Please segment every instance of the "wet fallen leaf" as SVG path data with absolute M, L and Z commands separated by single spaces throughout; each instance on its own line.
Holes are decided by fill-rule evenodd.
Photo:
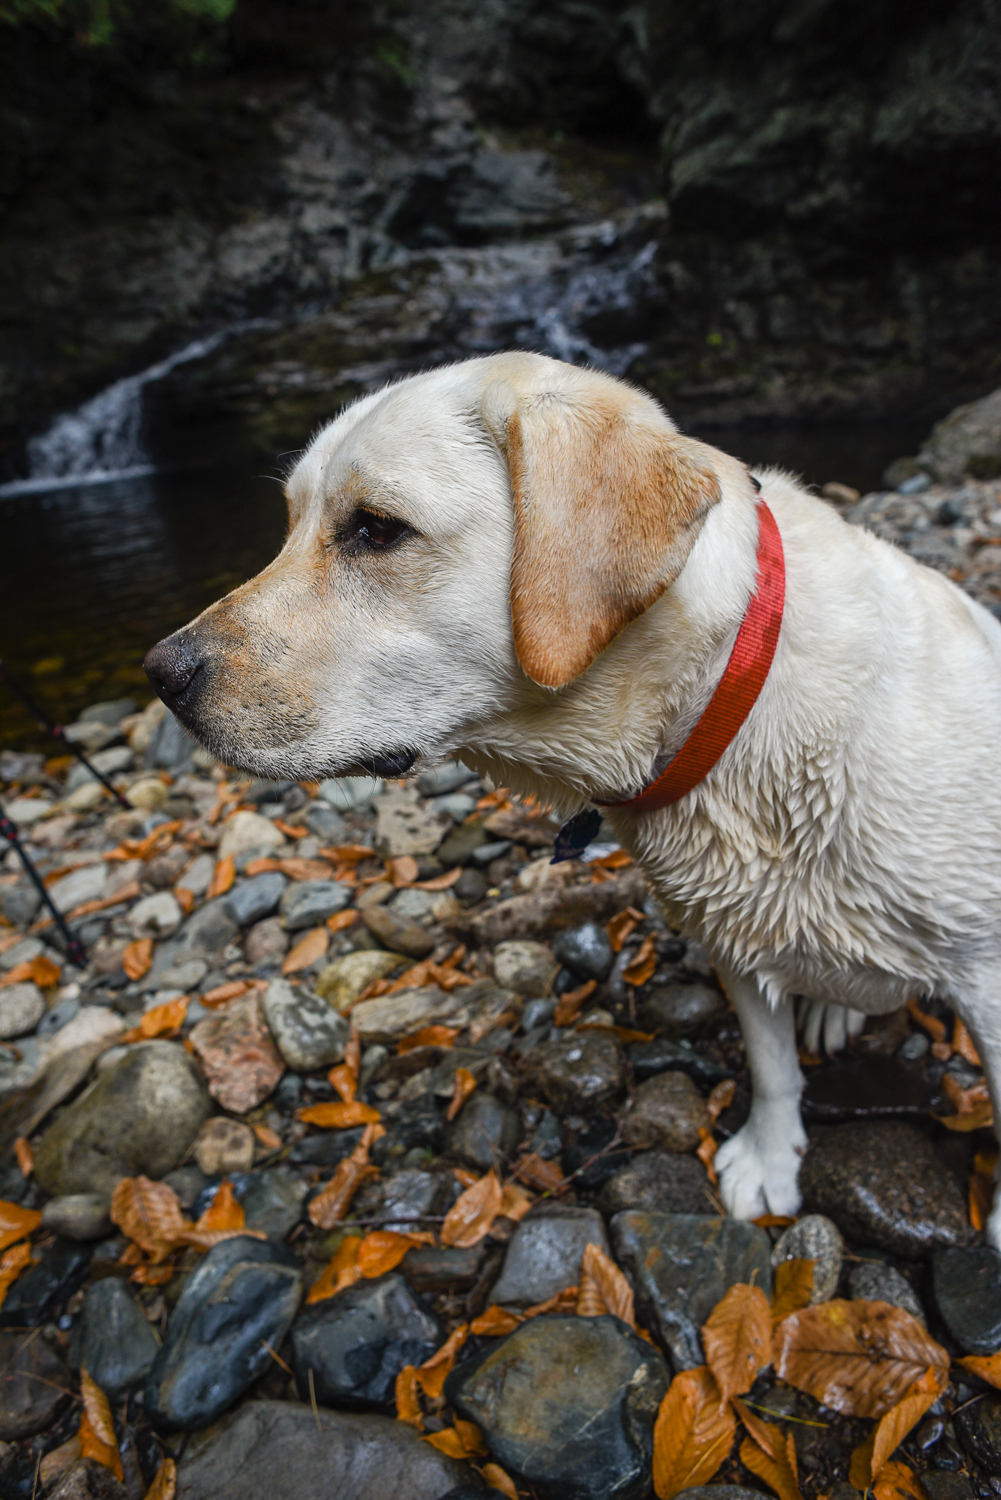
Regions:
M 625 850 L 620 848 L 598 858 L 587 861 L 589 869 L 614 870 L 625 868 L 633 864 L 634 860 Z
M 289 878 L 295 881 L 307 881 L 319 879 L 331 879 L 334 873 L 329 863 L 322 859 L 309 859 L 301 857 L 280 858 L 277 862 L 278 869 Z
M 132 1029 L 120 1038 L 122 1042 L 131 1043 L 176 1033 L 184 1023 L 189 1003 L 188 997 L 181 997 L 151 1008 L 143 1014 L 139 1026 Z
M 326 919 L 325 925 L 330 932 L 335 933 L 346 930 L 355 924 L 360 918 L 360 914 L 355 908 L 349 908 L 333 914 Z
M 597 1244 L 589 1243 L 583 1251 L 578 1297 L 575 1311 L 578 1316 L 590 1317 L 610 1314 L 617 1317 L 634 1329 L 636 1325 L 633 1292 L 621 1269 Z
M 305 1123 L 321 1127 L 342 1129 L 371 1124 L 379 1121 L 381 1117 L 379 1110 L 356 1100 L 331 1102 L 310 1106 L 297 1112 L 297 1117 Z
M 491 1462 L 483 1465 L 481 1470 L 482 1476 L 489 1487 L 497 1490 L 507 1497 L 507 1500 L 519 1500 L 517 1488 L 505 1470 L 495 1463 Z
M 943 1042 L 946 1037 L 946 1029 L 944 1023 L 937 1017 L 929 1014 L 922 1010 L 917 1000 L 912 998 L 906 1005 L 906 1009 L 912 1018 L 931 1038 L 935 1042 Z
M 704 1127 L 699 1127 L 699 1133 L 701 1137 L 701 1142 L 695 1154 L 702 1163 L 712 1184 L 716 1185 L 718 1180 L 714 1165 L 714 1158 L 717 1148 L 717 1144 L 711 1133 Z
M 458 1459 L 486 1456 L 488 1451 L 479 1428 L 474 1424 L 457 1418 L 454 1427 L 437 1433 L 426 1435 L 424 1439 L 439 1450 L 451 1457 Z
M 395 1399 L 398 1419 L 420 1431 L 423 1431 L 424 1420 L 418 1394 L 415 1368 L 411 1365 L 406 1365 L 398 1373 L 395 1384 Z
M 182 1214 L 177 1194 L 165 1183 L 152 1181 L 141 1175 L 134 1178 L 124 1178 L 116 1186 L 111 1198 L 110 1217 L 126 1236 L 157 1263 L 167 1258 L 189 1224 Z
M 993 1124 L 993 1115 L 989 1099 L 984 1099 L 968 1110 L 949 1116 L 934 1116 L 941 1125 L 950 1130 L 962 1133 L 968 1133 L 976 1130 L 991 1128 Z
M 361 1279 L 361 1272 L 357 1265 L 358 1252 L 362 1242 L 362 1235 L 345 1235 L 341 1241 L 336 1252 L 324 1270 L 310 1288 L 306 1298 L 306 1304 L 328 1299 Z
M 749 1221 L 761 1228 L 787 1228 L 796 1222 L 796 1217 L 787 1215 L 763 1214 Z
M 423 1028 L 416 1032 L 404 1037 L 399 1041 L 397 1049 L 398 1055 L 403 1055 L 420 1047 L 431 1046 L 450 1048 L 459 1034 L 459 1028 L 453 1028 L 442 1025 L 436 1025 Z
M 995 1186 L 993 1177 L 974 1172 L 969 1179 L 968 1203 L 971 1226 L 977 1231 L 983 1230 L 991 1211 Z
M 477 1086 L 477 1080 L 467 1068 L 461 1067 L 456 1070 L 454 1089 L 446 1114 L 446 1118 L 449 1122 L 454 1119 Z
M 412 856 L 406 855 L 386 860 L 385 866 L 387 878 L 397 889 L 412 885 L 417 879 L 419 872 L 417 861 Z
M 622 978 L 633 987 L 643 985 L 652 977 L 657 965 L 657 957 L 654 936 L 647 935 L 633 959 L 622 971 Z
M 416 1370 L 416 1380 L 429 1400 L 436 1400 L 441 1394 L 446 1380 L 454 1365 L 456 1357 L 469 1335 L 469 1325 L 462 1323 L 453 1332 L 441 1347 Z
M 898 1462 L 887 1462 L 873 1486 L 874 1500 L 928 1500 L 927 1494 L 918 1478 L 906 1464 Z
M 458 866 L 443 874 L 424 881 L 414 881 L 415 888 L 425 890 L 429 892 L 439 892 L 449 889 L 457 883 L 463 872 L 462 867 Z
M 487 1235 L 494 1220 L 499 1214 L 502 1198 L 502 1188 L 495 1171 L 491 1169 L 477 1182 L 465 1190 L 447 1214 L 441 1230 L 441 1243 L 448 1247 L 469 1248 L 478 1243 Z
M 775 1270 L 773 1281 L 772 1322 L 777 1323 L 793 1312 L 809 1306 L 813 1291 L 816 1260 L 795 1258 L 780 1263 Z
M 215 987 L 199 996 L 200 1004 L 209 1009 L 215 1009 L 244 994 L 251 988 L 251 984 L 244 980 L 234 980 Z
M 706 1101 L 707 1108 L 711 1117 L 715 1123 L 719 1116 L 732 1102 L 735 1094 L 736 1084 L 734 1079 L 725 1079 L 715 1085 Z
M 497 1305 L 493 1304 L 481 1315 L 470 1323 L 470 1332 L 478 1336 L 502 1336 L 514 1331 L 523 1320 L 521 1316 Z
M 464 1189 L 474 1186 L 479 1180 L 475 1173 L 468 1169 L 460 1167 L 453 1167 L 452 1174 Z
M 639 922 L 645 920 L 644 914 L 634 908 L 630 907 L 618 913 L 611 918 L 606 925 L 606 931 L 611 946 L 614 952 L 620 952 L 626 940 L 635 929 Z
M 504 1184 L 499 1215 L 518 1223 L 527 1213 L 535 1200 L 514 1182 Z
M 796 1467 L 794 1441 L 791 1433 L 780 1438 L 773 1453 L 766 1452 L 751 1438 L 745 1439 L 740 1448 L 740 1461 L 753 1473 L 762 1480 L 779 1496 L 779 1500 L 801 1500 Z
M 580 986 L 563 994 L 558 1003 L 553 1018 L 554 1025 L 561 1027 L 571 1025 L 579 1014 L 585 1002 L 596 989 L 596 980 L 590 979 Z
M 268 1151 L 274 1151 L 281 1148 L 282 1142 L 280 1135 L 272 1129 L 262 1124 L 253 1125 L 254 1135 L 260 1144 Z
M 216 864 L 211 881 L 206 892 L 206 900 L 211 900 L 227 893 L 232 887 L 235 881 L 235 859 L 233 855 L 227 855 L 220 859 Z
M 864 1492 L 879 1478 L 891 1455 L 944 1391 L 948 1383 L 948 1370 L 936 1365 L 928 1369 L 893 1407 L 881 1417 L 865 1442 L 853 1452 L 851 1460 L 850 1482 Z
M 961 1056 L 974 1067 L 982 1068 L 982 1063 L 970 1033 L 961 1019 L 957 1017 L 955 1021 L 952 1042 L 953 1050 Z
M 25 1137 L 17 1137 L 14 1143 L 14 1149 L 19 1168 L 22 1174 L 26 1178 L 30 1177 L 33 1171 L 33 1153 L 30 1144 Z
M 102 1441 L 94 1431 L 86 1410 L 82 1413 L 77 1435 L 80 1446 L 81 1458 L 92 1460 L 113 1472 L 121 1482 L 124 1478 L 120 1456 L 116 1445 L 110 1446 Z
M 58 982 L 62 971 L 60 966 L 43 954 L 41 954 L 31 961 L 31 977 L 36 985 L 42 989 L 50 988 Z
M 518 1180 L 541 1192 L 555 1192 L 563 1188 L 565 1180 L 561 1170 L 557 1164 L 540 1156 L 536 1153 L 529 1153 L 515 1166 L 514 1175 Z
M 371 1146 L 384 1132 L 383 1126 L 372 1123 L 366 1126 L 362 1139 L 349 1156 L 339 1163 L 333 1176 L 320 1194 L 310 1203 L 308 1212 L 311 1222 L 319 1228 L 333 1229 L 344 1216 L 357 1189 L 366 1178 L 377 1175 L 377 1169 L 369 1163 L 368 1154 Z
M 32 965 L 30 961 L 24 961 L 10 968 L 0 980 L 0 988 L 30 980 L 32 976 Z
M 232 1185 L 228 1179 L 224 1178 L 217 1190 L 210 1205 L 198 1219 L 194 1229 L 201 1233 L 220 1230 L 240 1230 L 244 1228 L 245 1217 L 242 1205 L 236 1200 Z
M 356 1263 L 362 1276 L 368 1280 L 386 1274 L 400 1264 L 410 1249 L 418 1245 L 434 1243 L 434 1235 L 428 1232 L 399 1233 L 387 1230 L 376 1230 L 366 1235 L 358 1249 Z
M 342 1102 L 349 1103 L 354 1101 L 357 1087 L 357 1069 L 345 1061 L 333 1067 L 328 1071 L 327 1080 L 335 1090 Z
M 191 890 L 181 885 L 174 886 L 174 895 L 182 911 L 185 916 L 190 915 L 193 908 L 195 899 L 194 894 Z
M 345 1048 L 343 1064 L 352 1074 L 356 1081 L 360 1072 L 362 1052 L 359 1033 L 356 1023 L 352 1021 L 350 1027 L 349 1037 Z
M 41 1220 L 40 1212 L 23 1208 L 9 1201 L 0 1200 L 0 1251 L 29 1235 L 37 1228 Z
M 123 1481 L 124 1477 L 109 1401 L 104 1393 L 83 1369 L 80 1377 L 83 1412 L 78 1433 L 82 1458 L 90 1458 L 114 1472 L 119 1481 Z
M 675 1376 L 660 1406 L 654 1429 L 653 1480 L 657 1500 L 670 1500 L 681 1491 L 701 1484 L 711 1479 L 729 1453 L 735 1431 L 735 1420 L 730 1406 L 722 1402 L 719 1389 L 709 1369 L 705 1366 L 680 1372 Z
M 791 1313 L 774 1330 L 774 1363 L 777 1376 L 844 1415 L 881 1417 L 893 1407 L 930 1366 L 948 1370 L 949 1356 L 913 1316 L 884 1302 L 848 1301 L 839 1299 Z
M 986 1356 L 966 1356 L 959 1359 L 959 1363 L 986 1382 L 1001 1390 L 1001 1352 Z
M 293 947 L 286 956 L 282 964 L 281 973 L 285 975 L 299 972 L 310 967 L 326 954 L 330 940 L 330 933 L 325 927 L 318 927 L 306 933 Z
M 990 1103 L 989 1094 L 985 1080 L 963 1089 L 954 1076 L 947 1072 L 942 1075 L 943 1089 L 958 1114 L 967 1114 L 979 1111 L 983 1105 Z
M 0 1307 L 10 1286 L 32 1261 L 31 1248 L 27 1242 L 22 1242 L 5 1251 L 0 1257 Z
M 574 1285 L 561 1290 L 545 1301 L 525 1309 L 523 1316 L 524 1320 L 554 1313 L 575 1313 L 580 1291 L 579 1286 Z
M 739 1283 L 732 1285 L 702 1327 L 702 1341 L 707 1363 L 717 1383 L 723 1401 L 749 1391 L 759 1371 L 772 1361 L 771 1314 L 767 1297 L 760 1287 Z
M 165 1457 L 160 1465 L 152 1483 L 143 1500 L 174 1500 L 176 1492 L 176 1464 L 173 1458 Z
M 153 956 L 153 940 L 149 938 L 142 938 L 128 944 L 122 954 L 122 968 L 130 980 L 136 981 L 144 976 L 152 966 Z

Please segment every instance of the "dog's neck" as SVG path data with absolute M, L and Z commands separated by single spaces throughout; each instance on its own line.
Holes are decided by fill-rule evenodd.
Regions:
M 693 729 L 723 672 L 756 582 L 757 500 L 745 483 L 724 486 L 723 500 L 710 513 L 681 574 L 662 598 L 624 631 L 576 682 L 555 693 L 538 688 L 521 675 L 513 683 L 506 709 L 465 739 L 462 751 L 476 768 L 518 791 L 539 796 L 564 814 L 592 799 L 616 801 L 634 794 L 658 775 Z

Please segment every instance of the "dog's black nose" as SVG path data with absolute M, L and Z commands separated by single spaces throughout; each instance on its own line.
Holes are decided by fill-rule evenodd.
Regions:
M 147 653 L 143 663 L 144 669 L 160 699 L 170 708 L 174 708 L 179 698 L 191 684 L 203 666 L 203 662 L 197 653 L 191 640 L 182 635 L 175 635 L 159 642 Z

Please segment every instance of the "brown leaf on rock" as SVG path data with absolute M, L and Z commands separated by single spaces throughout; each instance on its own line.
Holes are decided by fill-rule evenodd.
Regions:
M 424 881 L 414 881 L 414 887 L 434 893 L 448 890 L 457 883 L 463 872 L 462 866 L 457 866 L 443 874 Z
M 779 1438 L 774 1453 L 765 1452 L 752 1438 L 745 1439 L 740 1450 L 740 1460 L 748 1469 L 772 1488 L 780 1500 L 802 1500 L 798 1484 L 793 1437 L 791 1433 Z
M 722 1401 L 749 1391 L 759 1371 L 772 1361 L 771 1315 L 768 1300 L 762 1288 L 738 1282 L 729 1288 L 702 1328 L 702 1340 L 707 1363 L 719 1387 Z
M 575 1314 L 579 1295 L 579 1286 L 575 1285 L 562 1289 L 541 1303 L 529 1307 L 524 1310 L 523 1319 L 527 1320 L 535 1317 L 558 1313 L 563 1314 Z
M 503 1468 L 495 1463 L 491 1462 L 483 1465 L 481 1470 L 482 1476 L 489 1487 L 498 1491 L 510 1500 L 519 1500 L 518 1491 L 513 1481 Z
M 230 854 L 220 859 L 216 864 L 211 881 L 206 892 L 206 900 L 211 900 L 227 893 L 232 887 L 235 881 L 235 857 Z
M 380 1110 L 355 1100 L 317 1104 L 298 1111 L 296 1116 L 305 1123 L 320 1127 L 343 1129 L 376 1123 L 381 1119 Z
M 33 1232 L 41 1222 L 41 1212 L 23 1208 L 9 1201 L 0 1200 L 0 1252 Z
M 912 1018 L 931 1038 L 933 1042 L 943 1042 L 946 1037 L 946 1029 L 944 1023 L 937 1017 L 929 1014 L 922 1010 L 916 998 L 912 998 L 906 1005 L 906 1009 Z
M 252 987 L 250 982 L 245 980 L 234 980 L 225 983 L 201 994 L 198 999 L 204 1008 L 215 1009 L 244 994 Z
M 851 1482 L 864 1492 L 879 1479 L 892 1454 L 938 1398 L 943 1394 L 948 1382 L 948 1371 L 936 1366 L 930 1368 L 878 1422 L 865 1442 L 853 1452 L 851 1462 Z
M 952 1131 L 963 1133 L 969 1133 L 976 1130 L 993 1128 L 993 1114 L 989 1099 L 984 1099 L 965 1112 L 960 1112 L 950 1116 L 934 1116 L 941 1125 Z
M 282 1145 L 281 1136 L 271 1128 L 262 1124 L 255 1124 L 253 1128 L 254 1135 L 260 1144 L 269 1152 L 279 1150 Z
M 34 1166 L 32 1149 L 28 1140 L 24 1137 L 17 1137 L 14 1142 L 14 1149 L 19 1168 L 25 1179 L 31 1176 Z
M 424 1440 L 448 1456 L 460 1460 L 486 1455 L 488 1451 L 479 1429 L 475 1424 L 456 1419 L 455 1426 L 436 1433 L 425 1435 Z
M 563 994 L 558 1003 L 553 1018 L 553 1023 L 558 1027 L 570 1026 L 579 1014 L 585 1002 L 596 989 L 597 985 L 595 980 L 591 979 L 580 986 Z
M 453 1332 L 441 1347 L 415 1371 L 417 1382 L 429 1400 L 436 1400 L 441 1394 L 446 1380 L 454 1365 L 456 1357 L 469 1335 L 470 1329 L 466 1323 L 462 1323 Z
M 717 1144 L 712 1134 L 704 1127 L 699 1127 L 699 1133 L 701 1137 L 701 1142 L 695 1154 L 704 1167 L 711 1183 L 716 1186 L 718 1180 L 714 1165 L 714 1158 L 717 1148 Z
M 957 1017 L 955 1021 L 952 1042 L 952 1049 L 974 1067 L 982 1068 L 982 1063 L 970 1033 L 961 1019 Z
M 830 1408 L 851 1416 L 883 1417 L 931 1366 L 948 1371 L 950 1357 L 913 1316 L 884 1302 L 848 1301 L 839 1299 L 789 1314 L 773 1332 L 775 1374 Z
M 132 1043 L 169 1035 L 179 1031 L 184 1022 L 189 1003 L 188 997 L 181 997 L 151 1008 L 143 1014 L 139 1026 L 132 1029 L 118 1039 L 123 1043 Z
M 453 1095 L 446 1113 L 446 1118 L 449 1122 L 454 1119 L 477 1086 L 477 1080 L 467 1068 L 461 1067 L 456 1070 Z
M 381 1125 L 368 1124 L 361 1140 L 349 1156 L 339 1163 L 333 1176 L 320 1194 L 310 1203 L 308 1212 L 312 1223 L 322 1229 L 333 1229 L 344 1216 L 357 1189 L 366 1178 L 378 1174 L 377 1169 L 369 1163 L 368 1154 L 372 1144 L 385 1132 Z
M 403 888 L 414 884 L 418 877 L 419 871 L 416 859 L 408 854 L 388 859 L 385 864 L 386 878 L 398 889 Z
M 710 1370 L 704 1366 L 680 1372 L 675 1376 L 660 1406 L 654 1429 L 653 1482 L 657 1500 L 670 1500 L 682 1490 L 700 1485 L 711 1479 L 729 1453 L 735 1432 L 735 1420 L 730 1406 L 721 1400 L 720 1391 Z
M 83 1368 L 80 1375 L 82 1402 L 92 1429 L 100 1441 L 109 1446 L 117 1446 L 117 1440 L 109 1401 L 106 1395 L 90 1376 L 87 1370 Z
M 50 988 L 58 982 L 61 974 L 61 967 L 45 955 L 41 954 L 31 961 L 31 977 L 36 985 L 42 989 Z
M 926 1492 L 919 1479 L 905 1463 L 891 1462 L 885 1465 L 873 1487 L 874 1500 L 929 1500 Z
M 242 1205 L 236 1200 L 232 1185 L 228 1179 L 224 1178 L 217 1190 L 210 1205 L 205 1210 L 195 1224 L 195 1229 L 200 1233 L 227 1230 L 234 1231 L 243 1230 L 245 1223 L 245 1217 Z
M 116 1186 L 111 1198 L 110 1217 L 126 1236 L 157 1263 L 166 1259 L 178 1243 L 181 1235 L 191 1225 L 183 1216 L 177 1194 L 165 1183 L 153 1181 L 139 1174 L 134 1178 L 124 1178 Z
M 1001 1389 L 1001 1352 L 988 1356 L 967 1356 L 960 1358 L 958 1362 L 973 1373 L 994 1387 Z
M 578 1297 L 575 1311 L 578 1316 L 598 1316 L 609 1314 L 616 1316 L 635 1330 L 636 1326 L 633 1291 L 621 1269 L 598 1245 L 591 1243 L 583 1251 Z
M 400 1039 L 397 1048 L 398 1055 L 403 1055 L 422 1046 L 437 1046 L 450 1049 L 459 1033 L 460 1029 L 443 1025 L 432 1025 L 424 1028 Z
M 775 1271 L 773 1281 L 772 1320 L 777 1323 L 792 1313 L 810 1305 L 813 1289 L 816 1260 L 795 1258 L 780 1263 Z
M 327 1076 L 327 1080 L 335 1090 L 342 1102 L 349 1103 L 354 1102 L 357 1086 L 357 1067 L 345 1061 L 329 1069 Z
M 706 1102 L 709 1113 L 714 1122 L 718 1119 L 719 1115 L 733 1102 L 736 1086 L 735 1080 L 731 1078 L 723 1080 L 714 1086 Z
M 317 927 L 307 932 L 292 948 L 283 961 L 281 971 L 282 975 L 297 973 L 310 967 L 326 954 L 330 941 L 330 931 L 324 927 Z
M 321 1274 L 310 1288 L 305 1300 L 307 1304 L 328 1299 L 361 1279 L 362 1274 L 357 1264 L 358 1252 L 362 1242 L 362 1236 L 348 1234 L 342 1239 L 336 1252 Z
M 343 1066 L 349 1070 L 357 1082 L 360 1070 L 362 1052 L 359 1032 L 355 1022 L 351 1022 L 348 1041 L 345 1047 Z
M 152 966 L 153 956 L 153 939 L 146 937 L 129 943 L 122 953 L 122 968 L 130 980 L 136 981 L 144 976 Z
M 398 1419 L 413 1427 L 418 1431 L 423 1431 L 424 1419 L 419 1399 L 415 1368 L 411 1365 L 406 1365 L 398 1373 L 395 1384 L 395 1397 Z
M 654 936 L 647 935 L 633 959 L 622 971 L 622 978 L 631 986 L 640 986 L 648 982 L 657 968 L 657 958 Z
M 469 1331 L 478 1336 L 502 1336 L 514 1331 L 523 1320 L 521 1316 L 493 1303 L 485 1312 L 471 1322 Z
M 94 1430 L 86 1410 L 82 1413 L 77 1435 L 80 1446 L 80 1458 L 92 1460 L 114 1472 L 119 1481 L 123 1481 L 124 1476 L 117 1444 L 109 1445 L 101 1440 Z
M 503 1185 L 503 1190 L 499 1216 L 518 1222 L 526 1215 L 535 1200 L 515 1183 L 510 1181 Z
M 360 917 L 360 913 L 354 908 L 347 908 L 328 917 L 324 924 L 330 932 L 335 933 L 346 930 L 356 924 Z
M 639 923 L 645 920 L 644 913 L 633 907 L 629 907 L 615 914 L 606 924 L 606 932 L 611 946 L 614 952 L 620 952 L 626 940 L 631 934 Z
M 22 1242 L 6 1250 L 0 1257 L 0 1305 L 1 1307 L 9 1288 L 17 1278 L 32 1262 L 31 1246 L 26 1242 Z
M 358 1249 L 356 1263 L 362 1276 L 368 1280 L 386 1274 L 400 1264 L 410 1249 L 418 1245 L 434 1244 L 434 1235 L 428 1232 L 418 1231 L 403 1233 L 386 1230 L 374 1230 L 365 1237 Z
M 173 1458 L 165 1457 L 160 1464 L 151 1486 L 145 1495 L 144 1500 L 174 1500 L 176 1492 L 176 1464 Z
M 561 1171 L 555 1162 L 542 1157 L 537 1153 L 529 1153 L 514 1168 L 514 1176 L 526 1185 L 544 1193 L 558 1192 L 564 1185 L 565 1180 Z
M 485 1238 L 500 1210 L 503 1195 L 500 1181 L 492 1168 L 478 1181 L 465 1190 L 447 1214 L 441 1229 L 441 1244 L 453 1248 L 470 1248 Z

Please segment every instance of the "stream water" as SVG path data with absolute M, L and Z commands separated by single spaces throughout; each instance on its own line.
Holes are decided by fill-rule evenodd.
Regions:
M 225 334 L 186 346 L 148 370 L 115 383 L 75 411 L 62 416 L 29 445 L 30 476 L 0 487 L 0 654 L 57 721 L 70 722 L 84 705 L 102 698 L 150 695 L 140 664 L 147 647 L 258 570 L 275 554 L 284 533 L 285 515 L 277 461 L 271 468 L 241 442 L 239 433 L 221 428 L 208 442 L 200 435 L 198 460 L 159 469 L 145 446 L 143 422 L 144 387 L 209 352 Z M 708 431 L 698 435 L 754 464 L 780 464 L 818 485 L 834 477 L 864 490 L 877 487 L 887 461 L 915 449 L 928 427 L 926 421 L 859 428 L 841 425 Z M 0 689 L 0 744 L 47 746 L 30 717 Z

